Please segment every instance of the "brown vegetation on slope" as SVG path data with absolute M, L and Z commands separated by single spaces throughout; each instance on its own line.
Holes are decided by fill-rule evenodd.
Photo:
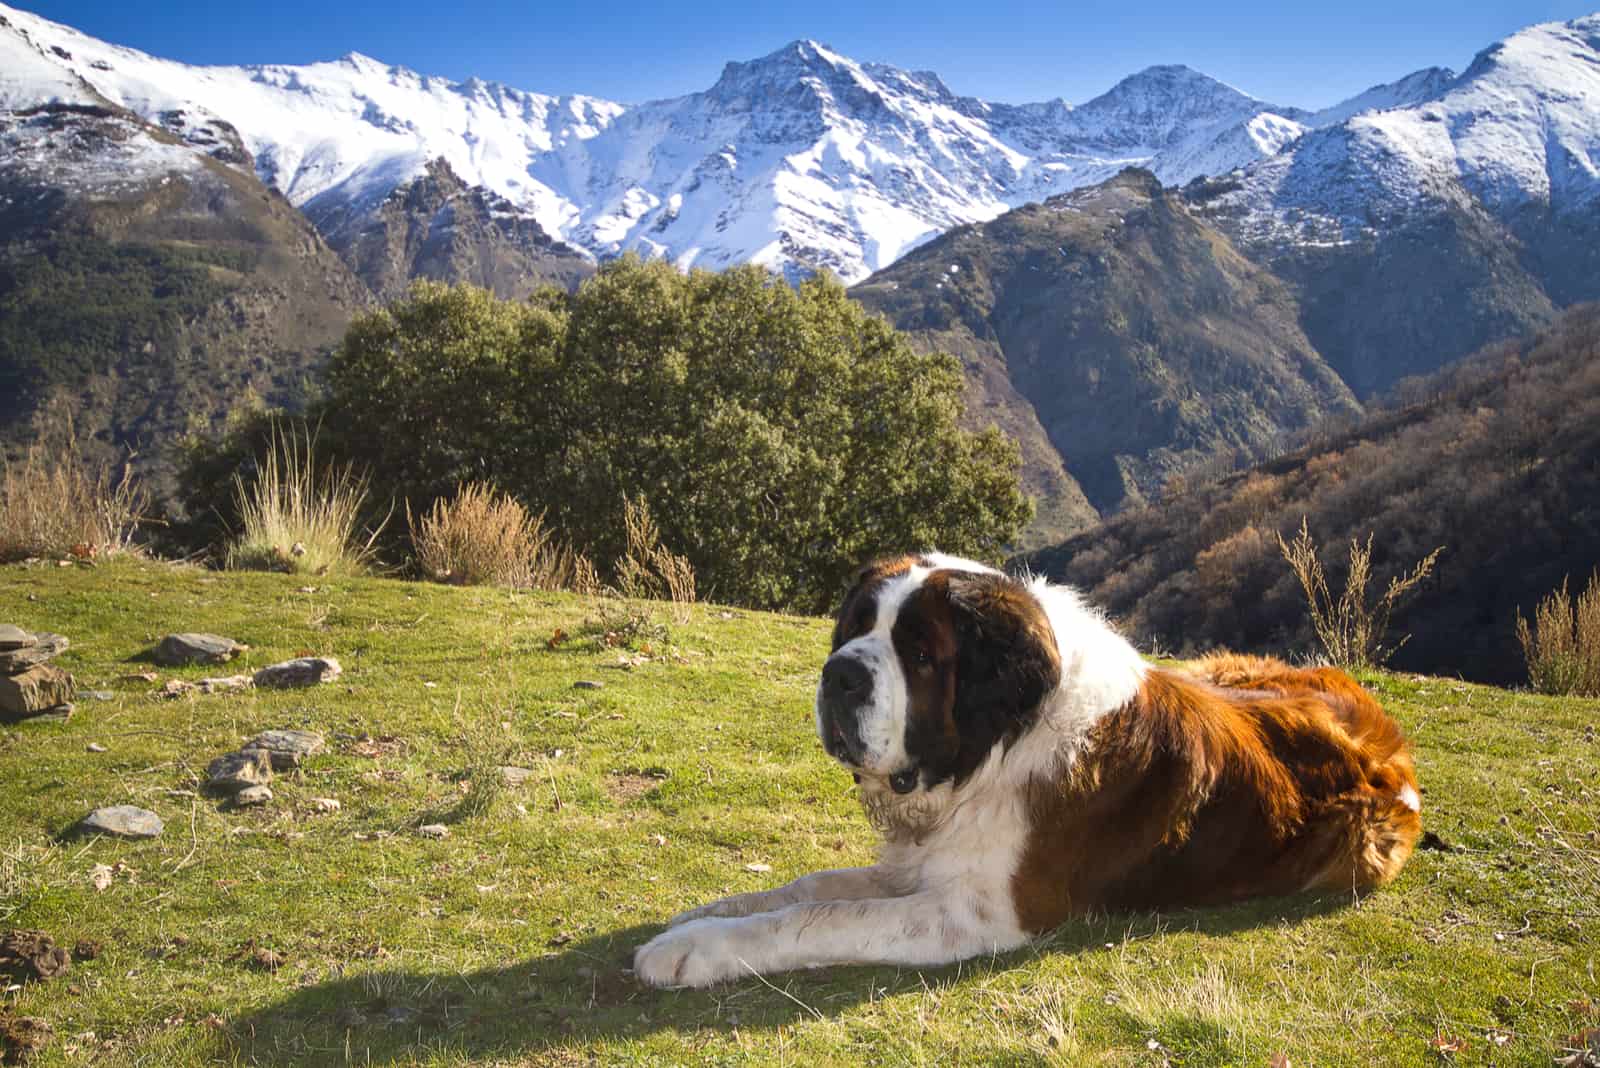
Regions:
M 1215 648 L 1305 651 L 1313 646 L 1301 591 L 1278 551 L 1278 535 L 1291 535 L 1304 519 L 1324 548 L 1374 533 L 1373 572 L 1381 584 L 1438 545 L 1446 546 L 1436 572 L 1393 620 L 1397 633 L 1412 635 L 1391 663 L 1396 667 L 1505 682 L 1526 677 L 1514 622 L 1567 575 L 1586 575 L 1600 558 L 1600 306 L 1585 305 L 1566 312 L 1550 329 L 1520 342 L 1499 344 L 1431 378 L 1401 382 L 1389 406 L 1290 455 L 1129 512 L 1029 559 L 1036 569 L 1081 587 L 1139 638 L 1176 651 Z M 1338 581 L 1342 564 L 1331 551 L 1324 562 Z

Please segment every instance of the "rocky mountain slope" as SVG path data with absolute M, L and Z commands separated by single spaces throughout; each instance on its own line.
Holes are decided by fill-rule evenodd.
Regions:
M 853 294 L 925 345 L 959 354 L 967 367 L 975 419 L 995 419 L 1024 443 L 1029 487 L 1046 502 L 1032 536 L 1080 527 L 1085 500 L 1096 511 L 1109 512 L 1154 497 L 1171 475 L 1223 451 L 1245 459 L 1262 456 L 1292 432 L 1325 417 L 1360 411 L 1352 393 L 1319 356 L 1298 325 L 1296 301 L 1282 281 L 1251 263 L 1148 172 L 1131 170 L 1100 186 L 1058 196 L 984 224 L 957 228 L 856 287 Z
M 1527 679 L 1514 627 L 1517 612 L 1531 619 L 1536 603 L 1569 576 L 1576 593 L 1600 559 L 1600 305 L 1571 308 L 1540 334 L 1487 349 L 1479 356 L 1418 382 L 1398 401 L 1287 455 L 1131 511 L 1029 559 L 1035 569 L 1078 585 L 1143 641 L 1178 654 L 1221 647 L 1301 653 L 1314 650 L 1303 595 L 1279 553 L 1277 535 L 1291 539 L 1305 517 L 1335 592 L 1342 590 L 1350 540 L 1373 538 L 1371 601 L 1390 579 L 1438 546 L 1444 549 L 1435 573 L 1395 616 L 1389 648 L 1409 634 L 1391 663 L 1399 669 L 1515 684 Z

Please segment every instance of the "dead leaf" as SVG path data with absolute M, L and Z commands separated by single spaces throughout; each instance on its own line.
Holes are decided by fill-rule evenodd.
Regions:
M 90 871 L 89 876 L 91 883 L 97 892 L 105 891 L 111 884 L 113 880 L 113 871 L 110 866 L 103 864 L 96 864 Z
M 768 864 L 757 862 L 745 864 L 745 870 L 754 873 L 767 873 L 772 871 L 772 867 Z
M 1292 1068 L 1292 1064 L 1290 1059 L 1286 1053 L 1278 1052 L 1273 1054 L 1268 1063 L 1268 1068 Z
M 568 639 L 567 633 L 562 628 L 556 628 L 552 635 L 548 638 L 546 643 L 548 648 L 552 650 L 556 649 Z
M 1430 1048 L 1442 1055 L 1453 1054 L 1461 1051 L 1466 1048 L 1467 1043 L 1465 1038 L 1457 1036 L 1452 1036 L 1439 1032 L 1430 1041 Z

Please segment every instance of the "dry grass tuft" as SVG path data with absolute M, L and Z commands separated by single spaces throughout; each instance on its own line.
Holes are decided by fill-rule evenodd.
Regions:
M 437 500 L 429 512 L 415 519 L 407 512 L 413 547 L 422 568 L 435 579 L 462 585 L 488 584 L 592 594 L 601 587 L 595 567 L 584 555 L 559 542 L 544 524 L 542 515 L 531 515 L 519 501 L 486 483 L 476 482 L 460 486 L 454 498 Z
M 1532 625 L 1517 612 L 1516 630 L 1528 668 L 1530 683 L 1540 693 L 1563 695 L 1600 696 L 1600 569 L 1596 569 L 1576 601 L 1569 595 L 1567 579 L 1538 604 Z
M 52 451 L 39 444 L 30 448 L 22 462 L 0 462 L 0 563 L 36 556 L 88 559 L 135 551 L 134 537 L 149 503 L 148 494 L 126 465 L 115 477 L 110 464 L 92 465 L 83 458 L 69 424 L 62 444 Z
M 671 552 L 661 543 L 660 532 L 645 501 L 624 497 L 624 520 L 627 548 L 623 556 L 616 561 L 615 572 L 618 592 L 626 598 L 669 600 L 675 605 L 675 617 L 679 623 L 688 621 L 687 608 L 697 600 L 694 566 L 685 557 Z
M 1392 646 L 1383 645 L 1392 613 L 1399 601 L 1429 575 L 1444 547 L 1434 549 L 1408 572 L 1394 577 L 1378 601 L 1368 604 L 1367 587 L 1370 577 L 1372 534 L 1364 544 L 1355 538 L 1351 540 L 1348 574 L 1344 589 L 1337 599 L 1332 595 L 1305 518 L 1293 543 L 1288 543 L 1278 534 L 1278 546 L 1302 587 L 1312 619 L 1313 626 L 1327 659 L 1336 666 L 1360 668 L 1378 666 L 1388 660 L 1407 640 L 1404 636 Z
M 356 472 L 353 464 L 333 465 L 317 470 L 314 433 L 278 429 L 250 484 L 235 475 L 235 492 L 243 530 L 227 552 L 227 567 L 237 569 L 285 571 L 289 573 L 345 576 L 365 573 L 374 557 L 374 544 L 388 518 L 359 541 L 358 528 L 368 494 L 368 477 Z

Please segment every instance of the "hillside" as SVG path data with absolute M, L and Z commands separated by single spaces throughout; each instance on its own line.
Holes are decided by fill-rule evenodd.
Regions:
M 1239 254 L 1226 238 L 1147 172 L 1129 170 L 1107 183 L 1008 213 L 993 222 L 960 228 L 913 252 L 851 293 L 928 348 L 950 350 L 965 361 L 976 419 L 992 418 L 1025 443 L 1029 487 L 1047 502 L 1032 536 L 1081 528 L 1088 506 L 1106 514 L 1157 495 L 1168 477 L 1221 451 L 1259 458 L 1293 432 L 1328 416 L 1355 414 L 1360 406 L 1302 333 L 1289 287 Z
M 1310 649 L 1301 594 L 1278 552 L 1275 535 L 1290 536 L 1305 515 L 1337 587 L 1349 539 L 1374 534 L 1375 589 L 1437 545 L 1446 548 L 1436 575 L 1395 618 L 1395 629 L 1411 638 L 1392 660 L 1396 669 L 1515 683 L 1526 679 L 1512 624 L 1568 574 L 1579 584 L 1600 561 L 1600 306 L 1570 309 L 1551 328 L 1521 342 L 1500 344 L 1452 370 L 1402 384 L 1398 402 L 1344 428 L 1326 428 L 1310 447 L 1127 513 L 1030 558 L 1034 567 L 1080 586 L 1140 637 L 1168 649 Z
M 293 403 L 324 350 L 337 342 L 353 313 L 367 305 L 369 294 L 299 212 L 248 174 L 85 92 L 79 101 L 0 113 L 0 434 L 14 442 L 52 399 L 65 408 L 102 458 L 120 460 L 128 448 L 139 452 L 138 465 L 161 494 L 171 490 L 166 450 L 188 428 L 212 428 L 230 406 L 253 394 L 274 403 Z M 222 130 L 216 152 L 235 151 Z
M 868 862 L 874 838 L 850 794 L 850 779 L 816 744 L 809 705 L 829 635 L 826 621 L 698 606 L 681 625 L 648 606 L 366 579 L 303 586 L 305 579 L 123 563 L 67 568 L 0 568 L 5 619 L 70 636 L 62 663 L 105 699 L 85 699 L 70 722 L 35 721 L 0 730 L 0 928 L 42 929 L 69 947 L 89 943 L 65 976 L 7 991 L 0 1014 L 39 1018 L 55 1030 L 39 1064 L 727 1064 L 993 1063 L 1263 1065 L 1279 1054 L 1292 1064 L 1437 1066 L 1440 1044 L 1463 1043 L 1459 1063 L 1548 1064 L 1583 1027 L 1600 1026 L 1590 962 L 1600 950 L 1596 883 L 1595 701 L 1546 699 L 1436 679 L 1374 674 L 1366 680 L 1415 738 L 1427 825 L 1452 851 L 1419 850 L 1396 884 L 1361 900 L 1298 898 L 1244 906 L 1071 922 L 1027 950 L 944 969 L 828 969 L 692 993 L 644 990 L 622 969 L 670 913 L 727 892 L 768 888 L 808 870 Z M 284 726 L 323 732 L 330 748 L 274 780 L 268 806 L 232 809 L 197 791 L 207 762 L 262 730 Z M 341 658 L 344 678 L 318 690 L 157 697 L 166 680 L 253 669 L 305 650 Z M 161 670 L 155 683 L 135 676 L 156 636 L 178 629 L 212 630 L 252 646 L 228 668 Z M 126 802 L 155 810 L 167 827 L 153 842 L 61 837 L 90 807 Z M 530 772 L 474 818 L 460 811 L 470 770 L 500 763 Z M 627 617 L 645 620 L 623 647 L 604 641 Z M 417 828 L 442 819 L 449 837 L 425 838 Z

